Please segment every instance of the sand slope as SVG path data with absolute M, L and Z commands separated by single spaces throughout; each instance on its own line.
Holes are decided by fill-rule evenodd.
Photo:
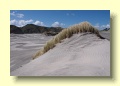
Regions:
M 11 72 L 11 75 L 14 76 L 110 76 L 110 41 L 109 41 L 106 39 L 101 39 L 96 36 L 97 35 L 91 34 L 82 33 L 80 34 L 75 34 L 70 38 L 64 39 L 62 43 L 57 44 L 56 47 L 50 50 L 46 53 L 38 58 L 30 62 L 22 67 Z
M 101 31 L 99 32 L 101 36 L 109 40 L 110 40 L 110 30 L 108 31 Z
M 48 41 L 51 37 L 52 39 L 52 36 L 46 36 L 42 34 L 11 34 L 10 37 L 10 70 L 11 72 L 15 70 L 25 64 L 29 62 L 31 62 L 29 61 L 33 59 L 32 58 L 33 54 L 35 54 L 40 48 L 41 50 L 41 46 L 42 48 L 47 40 Z

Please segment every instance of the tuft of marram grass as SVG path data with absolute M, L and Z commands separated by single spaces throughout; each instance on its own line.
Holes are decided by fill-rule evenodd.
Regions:
M 74 26 L 69 27 L 66 29 L 64 29 L 58 34 L 54 37 L 52 38 L 54 39 L 49 40 L 40 51 L 37 52 L 33 57 L 33 59 L 37 58 L 37 57 L 42 55 L 51 49 L 55 47 L 56 44 L 61 42 L 63 39 L 68 38 L 69 38 L 74 34 L 86 32 L 90 32 L 95 34 L 99 37 L 103 39 L 103 38 L 104 37 L 100 36 L 99 31 L 88 22 L 81 22 L 83 23 L 72 25 Z

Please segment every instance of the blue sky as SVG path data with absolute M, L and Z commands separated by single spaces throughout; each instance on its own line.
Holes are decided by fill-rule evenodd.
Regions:
M 94 26 L 99 29 L 102 29 L 108 27 L 109 29 L 110 25 L 110 11 L 108 10 L 11 10 L 10 13 L 10 23 L 11 25 L 15 25 L 21 27 L 27 24 L 33 24 L 41 26 L 54 27 L 68 27 L 72 25 L 77 24 L 84 21 L 88 21 L 89 22 Z

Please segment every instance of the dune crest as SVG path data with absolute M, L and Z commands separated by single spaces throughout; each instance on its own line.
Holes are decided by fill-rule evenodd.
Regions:
M 99 33 L 99 31 L 88 22 L 87 21 L 85 22 L 81 22 L 80 24 L 76 24 L 72 26 L 68 27 L 68 28 L 63 30 L 53 38 L 46 43 L 44 47 L 33 56 L 33 60 L 34 59 L 42 55 L 51 49 L 55 47 L 56 44 L 61 42 L 62 40 L 66 38 L 70 38 L 73 34 L 83 33 L 88 32 L 92 33 L 99 37 L 99 38 L 104 39 Z

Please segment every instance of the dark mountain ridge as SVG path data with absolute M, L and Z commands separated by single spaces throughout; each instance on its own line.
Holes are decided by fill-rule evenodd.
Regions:
M 10 34 L 26 34 L 39 33 L 43 33 L 47 35 L 55 35 L 60 32 L 63 28 L 59 27 L 49 27 L 39 26 L 32 24 L 28 24 L 22 27 L 18 27 L 14 25 L 10 25 Z

